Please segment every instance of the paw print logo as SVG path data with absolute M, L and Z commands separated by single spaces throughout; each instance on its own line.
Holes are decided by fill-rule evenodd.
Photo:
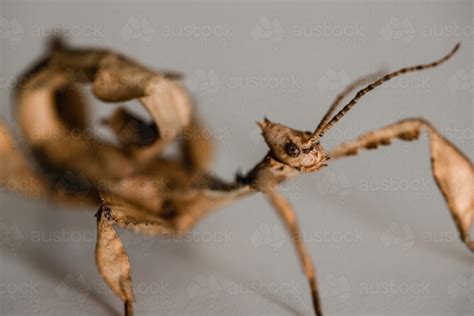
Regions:
M 406 224 L 402 225 L 398 223 L 391 223 L 389 229 L 383 232 L 380 238 L 384 248 L 389 248 L 395 246 L 400 246 L 403 250 L 407 250 L 413 246 L 415 242 L 415 237 L 414 233 L 410 227 Z
M 13 252 L 16 253 L 22 245 L 25 240 L 24 236 L 19 228 L 16 224 L 9 223 L 1 219 L 0 220 L 0 246 L 4 247 Z
M 73 194 L 80 198 L 85 198 L 88 194 L 91 189 L 91 186 L 88 180 L 81 174 L 76 174 L 70 171 L 66 171 L 56 184 L 55 188 L 56 190 L 65 192 L 69 194 Z
M 448 289 L 448 293 L 453 300 L 459 298 L 467 298 L 474 303 L 474 269 L 473 269 L 469 278 L 467 275 L 460 275 L 462 274 L 457 275 L 455 279 L 449 284 Z
M 128 19 L 127 24 L 121 29 L 120 34 L 122 39 L 126 42 L 135 39 L 141 40 L 146 42 L 150 42 L 154 37 L 155 31 L 153 27 L 147 19 L 143 18 L 141 19 L 133 16 Z
M 72 309 L 76 309 L 75 312 L 71 310 L 71 315 L 78 314 L 82 315 L 86 314 L 90 315 L 93 314 L 97 314 L 93 307 L 90 303 L 90 299 L 89 295 L 91 290 L 91 287 L 85 278 L 82 274 L 68 274 L 53 290 L 55 294 L 60 300 L 61 302 L 65 302 Z
M 23 38 L 24 34 L 25 33 L 23 28 L 19 22 L 15 18 L 10 20 L 4 17 L 0 17 L 0 40 L 2 40 L 9 41 L 13 43 L 17 43 Z
M 157 126 L 153 123 L 145 124 L 141 124 L 141 122 L 136 123 L 138 122 L 131 121 L 129 124 L 129 128 L 133 130 L 136 130 L 137 132 L 140 136 L 140 140 L 139 144 L 142 146 L 148 146 L 152 144 L 157 138 L 158 137 L 158 133 Z
M 416 30 L 407 18 L 402 19 L 395 17 L 391 17 L 390 21 L 382 28 L 380 32 L 385 41 L 399 40 L 406 44 L 410 43 L 414 38 L 416 34 Z
M 325 74 L 320 77 L 316 84 L 317 88 L 320 92 L 336 91 L 347 85 L 349 83 L 350 79 L 345 71 L 341 70 L 338 71 L 333 69 L 328 69 Z
M 325 173 L 318 185 L 318 189 L 321 195 L 326 196 L 336 196 L 342 202 L 348 194 L 352 191 L 352 185 L 348 178 L 342 172 L 337 170 L 335 171 L 325 170 Z
M 128 120 L 120 131 L 118 131 L 118 136 L 122 141 L 124 146 L 131 145 L 135 145 L 140 147 L 149 146 L 155 141 L 158 136 L 158 131 L 156 125 L 147 123 L 141 120 L 133 118 Z
M 285 32 L 281 24 L 278 19 L 275 18 L 271 21 L 269 17 L 261 16 L 257 23 L 251 31 L 251 35 L 254 40 L 269 40 L 275 42 L 279 42 L 284 38 Z
M 188 85 L 191 91 L 198 94 L 207 95 L 213 95 L 217 94 L 220 90 L 223 84 L 217 73 L 213 70 L 206 71 L 199 68 L 190 79 Z
M 73 302 L 81 311 L 83 311 L 91 306 L 88 303 L 90 299 L 89 298 L 90 286 L 82 274 L 68 274 L 54 289 L 54 293 L 63 301 Z
M 125 248 L 129 248 L 140 249 L 142 255 L 147 255 L 150 253 L 154 246 L 156 242 L 156 240 L 155 236 L 149 235 L 138 234 L 134 234 L 131 238 L 123 239 L 122 238 L 122 243 Z
M 331 274 L 327 276 L 326 281 L 329 286 L 326 292 L 326 296 L 336 298 L 340 302 L 344 302 L 350 299 L 353 295 L 353 291 L 348 280 L 345 276 L 336 276 Z
M 284 235 L 283 234 L 276 224 L 272 225 L 265 224 L 261 224 L 256 231 L 252 234 L 251 239 L 252 244 L 257 248 L 267 246 L 272 248 L 276 250 L 280 249 L 283 245 L 285 241 Z
M 205 298 L 213 300 L 217 299 L 223 289 L 223 288 L 215 277 L 211 275 L 211 276 L 207 277 L 203 275 L 198 275 L 193 281 L 187 288 L 187 292 L 190 298 L 192 299 Z
M 448 80 L 448 86 L 451 92 L 464 91 L 466 91 L 472 94 L 474 94 L 474 67 L 469 74 L 465 69 L 458 70 L 454 75 L 452 75 Z
M 77 295 L 77 293 L 87 295 L 89 288 L 85 289 L 84 286 L 87 286 L 87 282 L 82 274 L 69 274 L 55 287 L 54 291 L 57 296 L 62 299 L 68 297 L 72 297 Z

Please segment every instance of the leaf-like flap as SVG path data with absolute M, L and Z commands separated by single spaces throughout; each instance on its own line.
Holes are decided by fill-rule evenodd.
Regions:
M 470 227 L 474 222 L 474 168 L 472 163 L 456 148 L 436 131 L 431 130 L 430 136 L 431 140 L 432 170 L 436 181 L 445 198 L 460 232 L 462 239 L 471 250 L 474 251 L 474 242 L 469 234 Z
M 474 250 L 474 242 L 469 234 L 470 229 L 474 222 L 474 168 L 472 162 L 450 142 L 437 132 L 433 126 L 425 120 L 420 118 L 413 118 L 400 121 L 380 129 L 368 132 L 360 136 L 356 139 L 342 144 L 331 150 L 330 153 L 331 158 L 334 159 L 357 154 L 360 149 L 375 149 L 382 145 L 389 145 L 393 139 L 398 138 L 405 141 L 412 141 L 418 139 L 422 129 L 426 129 L 430 139 L 430 145 L 432 168 L 432 172 L 440 190 L 444 196 L 462 239 L 470 250 Z
M 153 235 L 168 235 L 176 233 L 176 230 L 172 218 L 168 219 L 152 212 L 152 211 L 129 202 L 120 197 L 111 194 L 103 193 L 101 195 L 103 202 L 103 207 L 107 209 L 110 218 L 120 227 L 132 229 L 138 232 Z
M 102 206 L 97 213 L 97 233 L 96 256 L 96 263 L 101 276 L 113 292 L 124 302 L 126 310 L 129 310 L 129 315 L 132 308 L 132 303 L 134 299 L 131 277 L 131 269 L 128 256 L 117 234 L 112 225 L 112 220 L 110 210 L 106 206 Z

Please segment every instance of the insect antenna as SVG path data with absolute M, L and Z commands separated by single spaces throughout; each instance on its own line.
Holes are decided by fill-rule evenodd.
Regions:
M 332 117 L 332 119 L 321 128 L 316 128 L 311 138 L 311 142 L 315 142 L 327 132 L 336 123 L 350 111 L 352 107 L 356 105 L 360 98 L 372 90 L 386 82 L 398 76 L 406 73 L 413 72 L 435 67 L 446 61 L 453 56 L 460 47 L 460 43 L 457 43 L 453 49 L 446 55 L 440 59 L 430 63 L 426 64 L 422 64 L 414 66 L 402 68 L 398 70 L 388 74 L 368 85 L 364 88 L 358 91 L 354 98 L 347 103 L 337 114 Z
M 360 86 L 367 84 L 375 80 L 387 72 L 386 70 L 382 69 L 381 70 L 361 77 L 357 79 L 346 87 L 343 91 L 339 93 L 330 106 L 321 120 L 313 134 L 318 135 L 319 133 L 329 121 L 339 105 L 344 98 L 348 96 L 351 92 Z

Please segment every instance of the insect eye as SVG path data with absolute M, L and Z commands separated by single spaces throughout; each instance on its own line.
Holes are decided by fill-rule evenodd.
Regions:
M 285 149 L 286 154 L 287 154 L 291 157 L 295 158 L 296 157 L 300 154 L 300 150 L 298 147 L 298 146 L 291 142 L 290 142 L 286 144 Z

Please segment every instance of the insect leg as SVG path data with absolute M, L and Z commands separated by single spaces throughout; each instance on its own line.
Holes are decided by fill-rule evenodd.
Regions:
M 274 191 L 268 192 L 268 199 L 280 217 L 290 234 L 295 247 L 304 272 L 308 279 L 310 285 L 315 315 L 320 316 L 322 315 L 321 305 L 320 302 L 314 265 L 310 256 L 304 245 L 295 213 L 288 200 L 281 195 Z
M 102 277 L 111 290 L 124 302 L 124 312 L 125 316 L 133 316 L 133 305 L 134 297 L 131 276 L 131 269 L 128 257 L 118 235 L 112 225 L 113 221 L 111 214 L 111 210 L 106 206 L 102 206 L 96 214 L 97 222 L 96 264 Z
M 329 156 L 334 159 L 357 154 L 360 149 L 375 149 L 380 145 L 389 145 L 393 139 L 397 138 L 402 140 L 411 141 L 417 139 L 423 128 L 427 131 L 429 136 L 432 171 L 435 180 L 447 203 L 458 230 L 463 241 L 471 251 L 474 251 L 474 243 L 473 236 L 469 236 L 469 229 L 474 223 L 474 168 L 473 164 L 464 154 L 445 138 L 435 130 L 433 126 L 425 120 L 420 118 L 414 118 L 401 121 L 377 130 L 366 133 L 354 140 L 342 144 L 331 150 Z

